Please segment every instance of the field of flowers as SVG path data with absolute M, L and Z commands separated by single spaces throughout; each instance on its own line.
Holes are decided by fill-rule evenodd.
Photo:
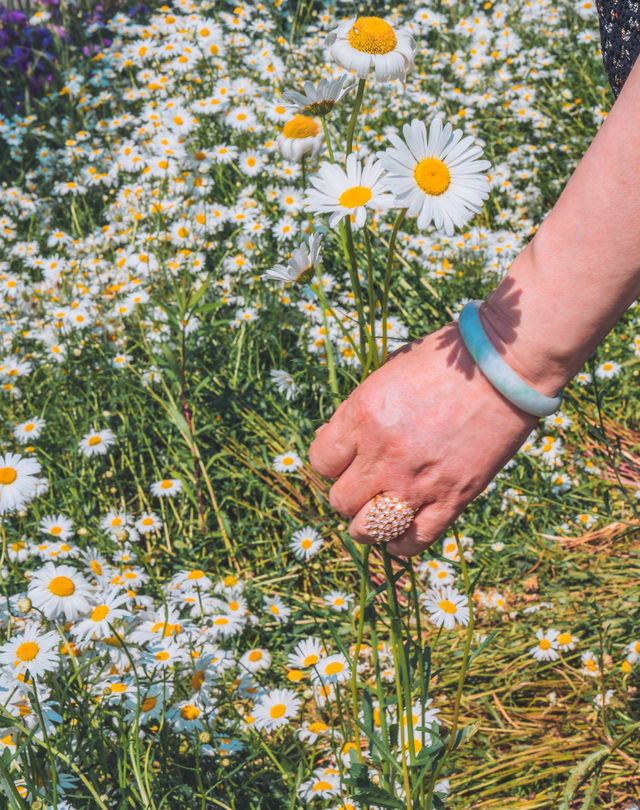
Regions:
M 171 0 L 165 4 L 47 2 L 0 8 L 0 809 L 36 810 L 394 808 L 637 810 L 640 799 L 640 399 L 640 318 L 635 305 L 567 389 L 561 411 L 542 421 L 513 460 L 434 547 L 410 561 L 354 542 L 328 500 L 329 483 L 309 468 L 308 449 L 317 429 L 388 352 L 449 322 L 465 303 L 491 291 L 548 212 L 614 102 L 602 65 L 595 2 L 528 0 L 387 5 Z M 397 204 L 389 150 L 413 133 L 437 140 L 444 126 L 474 158 L 477 182 L 468 204 L 442 209 Z M 348 73 L 342 32 L 362 60 Z M 442 179 L 425 158 L 422 189 Z

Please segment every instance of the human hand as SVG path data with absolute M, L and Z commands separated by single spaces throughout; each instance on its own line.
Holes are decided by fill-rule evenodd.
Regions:
M 379 493 L 401 497 L 417 512 L 410 528 L 401 536 L 387 543 L 388 550 L 395 555 L 414 556 L 437 539 L 475 496 L 479 494 L 516 451 L 539 420 L 525 413 L 503 398 L 477 368 L 459 336 L 455 322 L 398 350 L 341 404 L 329 422 L 320 427 L 309 451 L 311 467 L 322 476 L 336 478 L 328 497 L 333 508 L 350 519 L 349 532 L 358 543 L 375 543 L 365 528 L 365 520 L 372 498 Z

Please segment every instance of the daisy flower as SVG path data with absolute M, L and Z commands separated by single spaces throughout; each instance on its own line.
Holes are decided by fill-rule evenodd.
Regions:
M 333 229 L 344 217 L 349 217 L 355 229 L 361 228 L 366 223 L 367 209 L 387 208 L 392 205 L 393 199 L 383 178 L 383 167 L 374 154 L 370 155 L 363 166 L 355 154 L 351 152 L 346 159 L 345 169 L 336 164 L 322 163 L 317 173 L 310 178 L 313 188 L 307 190 L 305 198 L 305 210 L 317 213 L 330 213 L 329 226 Z
M 294 717 L 300 709 L 301 702 L 294 691 L 289 689 L 275 689 L 255 704 L 253 711 L 255 719 L 255 727 L 269 732 L 287 724 L 290 718 Z
M 606 361 L 599 366 L 595 371 L 596 376 L 601 379 L 607 379 L 615 377 L 621 370 L 621 366 L 619 363 L 612 361 Z
M 0 456 L 0 515 L 8 511 L 19 510 L 35 496 L 37 491 L 38 481 L 36 477 L 41 471 L 40 463 L 36 460 L 31 458 L 24 458 L 17 454 L 8 453 Z
M 343 654 L 339 653 L 322 658 L 318 663 L 313 666 L 312 677 L 314 681 L 319 681 L 323 684 L 330 684 L 343 682 L 350 677 L 350 670 L 348 661 Z
M 300 112 L 313 116 L 325 116 L 337 105 L 344 96 L 354 88 L 355 84 L 344 85 L 348 77 L 345 73 L 336 80 L 322 78 L 316 86 L 310 81 L 304 81 L 303 92 L 291 90 L 283 92 L 283 97 L 288 106 L 296 112 Z
M 284 370 L 278 369 L 274 369 L 270 371 L 270 377 L 278 392 L 285 394 L 286 399 L 289 400 L 294 399 L 298 392 L 298 389 L 292 376 Z
M 604 695 L 602 693 L 598 693 L 593 700 L 593 704 L 598 708 L 601 708 L 609 704 L 614 694 L 613 690 L 607 690 Z
M 537 629 L 536 636 L 538 643 L 528 651 L 538 661 L 549 661 L 556 660 L 560 657 L 557 648 L 557 640 L 559 633 L 557 630 L 550 628 L 546 632 L 541 629 Z
M 162 527 L 162 520 L 153 512 L 144 512 L 135 523 L 135 527 L 138 532 L 143 535 L 158 530 Z
M 311 527 L 304 527 L 293 534 L 290 543 L 290 547 L 295 557 L 300 560 L 307 560 L 316 554 L 324 544 L 322 537 Z
M 452 235 L 455 227 L 463 226 L 473 214 L 482 211 L 482 203 L 489 195 L 488 177 L 480 172 L 490 167 L 489 161 L 477 159 L 481 152 L 481 147 L 472 145 L 473 136 L 462 139 L 462 130 L 453 130 L 451 123 L 443 124 L 440 118 L 434 118 L 428 132 L 423 121 L 414 119 L 403 127 L 404 141 L 393 132 L 388 136 L 393 145 L 378 157 L 388 174 L 384 177 L 388 189 L 393 191 L 396 205 L 408 209 L 408 216 L 417 215 L 417 227 L 424 230 L 432 221 L 437 229 L 444 229 L 447 235 Z
M 600 673 L 600 669 L 596 655 L 591 651 L 587 651 L 582 654 L 581 659 L 582 668 L 580 672 L 591 677 L 599 677 Z
M 90 607 L 88 599 L 91 591 L 91 586 L 75 568 L 67 565 L 54 566 L 50 561 L 34 574 L 29 584 L 28 595 L 36 609 L 41 610 L 48 619 L 56 618 L 63 613 L 67 620 L 73 620 L 81 613 L 89 612 Z
M 182 489 L 182 481 L 177 479 L 164 479 L 152 483 L 150 488 L 153 495 L 160 497 L 172 497 L 178 494 Z
M 297 668 L 300 667 L 311 667 L 318 663 L 322 657 L 326 655 L 326 651 L 322 643 L 319 639 L 310 636 L 296 645 L 294 652 L 289 654 L 287 660 L 288 666 Z
M 355 72 L 360 79 L 365 79 L 372 68 L 375 72 L 375 80 L 380 83 L 397 79 L 404 81 L 413 66 L 416 43 L 411 35 L 394 29 L 390 23 L 379 17 L 371 16 L 348 20 L 339 24 L 336 30 L 329 33 L 325 41 L 325 47 L 329 48 L 332 56 L 339 65 L 349 71 Z
M 109 625 L 114 623 L 116 619 L 129 615 L 129 610 L 121 607 L 128 599 L 128 595 L 114 591 L 104 595 L 100 602 L 92 607 L 90 615 L 85 619 L 73 625 L 70 632 L 77 639 L 78 643 L 86 643 L 97 638 L 106 638 L 113 635 Z
M 91 457 L 95 455 L 103 455 L 107 453 L 109 447 L 115 444 L 115 436 L 111 430 L 107 429 L 100 431 L 92 431 L 84 435 L 79 443 L 79 451 L 86 457 Z
M 313 775 L 311 778 L 300 784 L 298 791 L 300 798 L 306 803 L 316 799 L 322 799 L 340 795 L 340 775 L 332 769 L 319 768 L 314 770 Z
M 343 612 L 348 611 L 354 596 L 338 590 L 333 590 L 323 596 L 323 599 L 328 606 L 333 608 L 337 612 Z
M 467 625 L 469 620 L 469 608 L 466 596 L 449 585 L 444 587 L 427 591 L 423 600 L 424 607 L 429 613 L 431 622 L 438 627 L 444 626 L 445 629 L 451 629 L 457 624 Z
M 292 472 L 303 466 L 303 462 L 297 454 L 293 452 L 286 452 L 275 457 L 273 461 L 273 467 L 275 471 L 282 472 Z
M 274 617 L 279 622 L 286 622 L 290 615 L 291 611 L 279 597 L 274 597 L 265 600 L 264 607 L 266 613 Z
M 563 652 L 573 650 L 578 642 L 578 639 L 569 632 L 563 631 L 565 632 L 560 632 L 556 639 L 557 648 Z
M 62 541 L 68 539 L 73 533 L 73 521 L 59 514 L 54 516 L 47 516 L 41 519 L 40 526 L 41 533 L 49 534 Z
M 264 278 L 272 279 L 291 283 L 304 284 L 311 280 L 319 260 L 319 253 L 323 235 L 315 233 L 309 237 L 308 245 L 304 242 L 294 250 L 286 266 L 277 264 L 264 274 Z
M 45 425 L 45 420 L 39 417 L 35 417 L 15 426 L 13 434 L 17 441 L 23 444 L 25 444 L 32 440 L 39 438 L 42 430 Z
M 0 648 L 0 664 L 10 667 L 14 675 L 23 675 L 27 669 L 31 677 L 42 677 L 47 672 L 56 670 L 59 665 L 59 657 L 57 648 L 59 637 L 56 631 L 42 633 L 36 624 L 31 624 L 25 628 L 23 632 L 14 636 Z
M 276 141 L 281 154 L 286 160 L 298 161 L 307 156 L 313 158 L 319 154 L 324 140 L 324 134 L 320 125 L 314 118 L 298 114 L 286 122 Z
M 265 649 L 256 648 L 248 651 L 242 655 L 238 662 L 241 668 L 243 668 L 253 673 L 257 672 L 261 670 L 268 669 L 271 663 L 271 654 Z

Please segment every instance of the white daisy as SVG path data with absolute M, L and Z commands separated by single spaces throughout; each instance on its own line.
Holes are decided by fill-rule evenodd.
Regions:
M 268 278 L 291 283 L 305 284 L 312 278 L 319 259 L 319 253 L 323 235 L 315 233 L 309 237 L 308 245 L 304 242 L 293 251 L 286 267 L 278 263 L 264 274 L 264 278 Z
M 111 430 L 107 429 L 100 431 L 92 431 L 84 435 L 79 443 L 79 449 L 85 457 L 91 457 L 95 455 L 103 455 L 107 453 L 109 447 L 115 444 L 115 436 Z
M 451 629 L 457 624 L 467 625 L 469 620 L 469 610 L 467 597 L 449 585 L 444 587 L 427 591 L 423 600 L 424 607 L 429 613 L 431 622 L 438 627 L 444 626 L 445 629 Z
M 144 512 L 136 522 L 135 525 L 136 530 L 141 534 L 147 534 L 160 529 L 162 526 L 162 520 L 153 512 Z
M 355 229 L 361 228 L 365 223 L 367 216 L 367 209 L 388 208 L 393 204 L 393 196 L 387 192 L 387 187 L 383 178 L 383 167 L 374 154 L 370 155 L 363 166 L 354 153 L 347 155 L 345 169 L 336 164 L 326 162 L 321 165 L 317 173 L 310 178 L 310 182 L 314 188 L 308 189 L 305 198 L 305 210 L 317 213 L 330 213 L 329 226 L 333 229 L 344 217 L 349 217 Z
M 106 638 L 112 636 L 112 631 L 109 626 L 117 619 L 130 614 L 128 608 L 120 608 L 129 598 L 127 594 L 114 590 L 113 592 L 102 595 L 99 599 L 97 604 L 91 607 L 91 612 L 88 617 L 74 624 L 70 631 L 79 643 L 86 643 L 98 638 Z
M 273 467 L 275 471 L 282 472 L 292 472 L 303 466 L 303 462 L 297 454 L 293 452 L 286 452 L 275 457 L 273 461 Z
M 238 661 L 240 667 L 253 673 L 263 670 L 268 669 L 271 663 L 271 655 L 267 649 L 255 648 L 244 653 Z
M 541 629 L 537 629 L 536 636 L 538 640 L 537 645 L 529 650 L 530 654 L 538 661 L 549 661 L 556 660 L 560 657 L 557 648 L 557 639 L 560 632 L 550 627 L 546 632 Z
M 325 46 L 330 49 L 331 55 L 339 65 L 347 70 L 355 72 L 360 79 L 365 79 L 372 68 L 375 72 L 375 81 L 382 82 L 398 79 L 403 81 L 413 66 L 416 44 L 412 36 L 407 33 L 394 29 L 390 23 L 379 17 L 371 16 L 348 20 L 339 24 L 336 30 L 329 33 L 325 41 Z
M 276 689 L 260 699 L 254 706 L 253 713 L 255 720 L 255 727 L 267 731 L 272 731 L 288 723 L 290 718 L 294 717 L 300 709 L 301 702 L 294 691 L 289 689 Z
M 40 526 L 41 532 L 51 535 L 61 541 L 66 540 L 73 534 L 73 521 L 59 514 L 54 516 L 46 516 L 41 519 Z
M 353 595 L 337 590 L 332 590 L 324 595 L 323 599 L 326 604 L 337 612 L 345 612 L 349 610 L 352 605 Z
M 182 481 L 177 479 L 169 479 L 167 478 L 160 481 L 153 482 L 150 488 L 153 495 L 160 497 L 171 497 L 176 495 L 182 490 Z
M 13 434 L 17 441 L 23 444 L 25 444 L 32 440 L 39 438 L 42 430 L 45 425 L 45 420 L 38 417 L 34 417 L 15 426 Z
M 313 776 L 299 785 L 298 794 L 305 804 L 315 799 L 324 799 L 340 795 L 340 773 L 331 768 L 319 768 L 314 770 Z
M 90 608 L 88 598 L 91 591 L 91 586 L 75 568 L 67 565 L 54 566 L 50 561 L 34 574 L 29 584 L 28 595 L 36 609 L 41 610 L 48 619 L 55 618 L 62 614 L 69 620 L 73 620 L 81 613 L 87 612 Z
M 283 92 L 283 97 L 287 104 L 293 111 L 315 116 L 325 116 L 349 92 L 355 87 L 354 83 L 344 86 L 348 76 L 343 74 L 336 80 L 322 78 L 316 86 L 310 81 L 304 81 L 304 93 L 292 90 Z
M 300 560 L 306 560 L 315 555 L 322 547 L 324 543 L 322 538 L 312 527 L 304 527 L 293 534 L 290 543 L 290 547 L 295 557 Z
M 621 366 L 619 363 L 612 361 L 606 361 L 597 368 L 595 372 L 596 376 L 601 379 L 607 379 L 615 377 L 621 370 Z
M 294 652 L 289 654 L 287 660 L 288 665 L 295 668 L 304 667 L 311 667 L 318 663 L 322 657 L 326 655 L 326 651 L 322 643 L 319 639 L 310 636 L 296 645 Z
M 297 115 L 285 124 L 276 141 L 281 154 L 287 160 L 298 161 L 307 156 L 312 158 L 319 154 L 324 140 L 324 133 L 319 123 L 313 118 L 301 115 Z
M 311 676 L 314 681 L 320 681 L 323 685 L 343 682 L 350 677 L 350 669 L 349 664 L 345 656 L 340 653 L 322 658 L 313 667 Z
M 5 644 L 0 649 L 0 664 L 10 667 L 14 675 L 23 675 L 27 669 L 31 677 L 41 677 L 47 672 L 56 670 L 59 665 L 59 657 L 57 648 L 59 637 L 56 631 L 42 633 L 37 624 L 30 624 L 20 633 L 15 635 Z
M 428 137 L 425 123 L 415 118 L 403 127 L 404 141 L 393 132 L 388 137 L 394 146 L 378 156 L 387 173 L 384 179 L 388 189 L 393 191 L 396 205 L 408 209 L 408 216 L 418 215 L 417 227 L 424 230 L 433 221 L 437 229 L 444 229 L 447 235 L 452 235 L 455 227 L 463 226 L 473 214 L 482 211 L 482 202 L 489 196 L 489 183 L 482 171 L 490 167 L 489 161 L 476 159 L 481 153 L 481 147 L 472 145 L 473 136 L 462 139 L 462 130 L 454 130 L 449 122 L 443 126 L 441 118 L 435 118 L 430 125 Z
M 36 459 L 30 458 L 24 458 L 17 454 L 8 453 L 0 456 L 0 515 L 9 511 L 16 511 L 20 509 L 36 496 L 38 481 L 36 477 L 41 471 L 40 463 Z
M 294 399 L 298 392 L 298 389 L 292 376 L 284 370 L 278 369 L 274 369 L 270 371 L 270 377 L 276 387 L 277 391 L 284 394 L 287 400 Z

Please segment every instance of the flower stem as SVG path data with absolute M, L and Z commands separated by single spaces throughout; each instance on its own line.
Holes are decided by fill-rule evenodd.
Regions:
M 357 633 L 351 676 L 352 710 L 354 719 L 355 743 L 359 762 L 363 762 L 362 752 L 361 748 L 359 727 L 357 722 L 358 716 L 357 667 L 362 644 L 364 623 L 364 617 L 367 589 L 367 578 L 365 573 L 368 569 L 370 551 L 371 547 L 367 545 L 362 549 L 362 571 L 360 585 L 359 609 Z
M 326 116 L 321 116 L 321 120 L 324 134 L 329 156 L 330 163 L 335 163 L 335 161 L 330 136 L 326 119 Z
M 346 147 L 346 155 L 348 155 L 352 152 L 352 148 L 355 125 L 362 102 L 365 86 L 365 79 L 359 79 L 356 98 L 351 116 L 348 125 Z
M 402 208 L 396 218 L 389 244 L 386 269 L 384 282 L 382 304 L 382 350 L 381 363 L 385 362 L 387 355 L 387 318 L 392 266 L 396 240 L 398 232 L 407 212 L 408 208 Z

